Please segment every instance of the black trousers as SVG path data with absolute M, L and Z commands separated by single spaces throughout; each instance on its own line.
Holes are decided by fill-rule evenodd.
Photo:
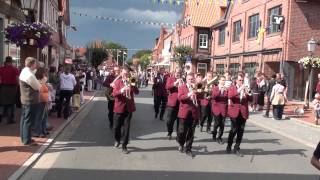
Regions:
M 160 119 L 162 119 L 164 115 L 166 107 L 167 101 L 167 96 L 154 96 L 154 109 L 157 116 L 159 114 L 159 110 L 160 112 Z M 160 107 L 161 108 L 161 112 L 160 109 Z
M 196 125 L 196 121 L 192 119 L 192 115 L 190 113 L 190 116 L 186 119 L 179 119 L 178 139 L 178 142 L 180 146 L 184 146 L 185 143 L 186 145 L 186 150 L 189 151 L 192 149 L 192 146 L 194 138 L 194 134 Z
M 282 118 L 283 113 L 284 109 L 284 105 L 273 105 L 273 117 L 278 120 L 281 120 Z
M 174 127 L 174 123 L 176 122 L 176 131 L 178 132 L 179 119 L 177 118 L 179 107 L 179 106 L 175 107 L 167 107 L 167 111 L 166 109 L 167 115 L 167 129 L 169 134 L 171 135 L 173 131 Z
M 269 99 L 269 97 L 268 97 L 266 109 L 265 115 L 268 116 L 269 116 L 269 114 L 271 106 L 271 101 Z
M 67 90 L 62 90 L 61 89 L 59 98 L 58 113 L 58 117 L 61 117 L 62 109 L 63 107 L 63 116 L 66 120 L 70 114 L 70 100 L 73 94 L 73 91 Z
M 201 117 L 200 126 L 203 127 L 206 119 L 207 119 L 207 130 L 210 130 L 211 128 L 212 120 L 211 105 L 209 104 L 206 106 L 201 106 Z
M 112 100 L 108 100 L 108 117 L 110 126 L 113 126 L 113 122 L 114 112 L 113 113 L 114 106 L 114 102 L 116 101 Z
M 241 112 L 238 117 L 236 119 L 232 119 L 231 117 L 231 128 L 228 139 L 228 148 L 231 148 L 233 143 L 233 138 L 234 140 L 235 135 L 237 135 L 236 139 L 236 143 L 234 147 L 237 150 L 241 149 L 240 148 L 240 146 L 244 132 L 244 131 L 246 120 L 242 117 Z
M 217 116 L 215 115 L 213 115 L 214 119 L 213 137 L 214 139 L 217 138 L 216 135 L 217 137 L 217 132 L 218 134 L 218 139 L 221 139 L 224 132 L 225 122 L 225 116 L 224 118 L 221 114 Z M 219 129 L 219 134 L 218 131 L 218 127 Z
M 122 113 L 115 113 L 115 120 L 116 118 L 115 125 L 115 140 L 120 143 L 121 139 L 123 140 L 122 147 L 122 148 L 126 148 L 129 141 L 130 124 L 132 116 L 132 113 L 126 112 Z M 122 131 L 122 127 L 123 129 L 123 134 Z

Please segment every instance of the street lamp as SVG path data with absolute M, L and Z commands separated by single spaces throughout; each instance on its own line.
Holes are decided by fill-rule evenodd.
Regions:
M 312 91 L 313 85 L 313 70 L 312 66 L 313 62 L 313 53 L 315 52 L 317 44 L 318 46 L 319 44 L 320 43 L 313 38 L 311 38 L 308 42 L 308 52 L 310 53 L 311 63 L 309 66 L 309 88 L 308 86 L 309 92 L 309 96 L 307 104 L 307 108 L 309 108 L 309 104 L 312 99 L 313 89 Z
M 38 0 L 20 0 L 22 6 L 22 10 L 24 10 L 26 15 L 26 22 L 29 23 L 35 22 L 35 15 L 36 7 L 38 4 Z

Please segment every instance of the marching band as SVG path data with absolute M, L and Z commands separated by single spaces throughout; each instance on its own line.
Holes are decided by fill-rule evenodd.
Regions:
M 176 68 L 170 75 L 166 75 L 162 67 L 153 79 L 154 83 L 152 89 L 154 97 L 154 104 L 155 118 L 163 119 L 165 112 L 166 112 L 167 139 L 171 140 L 175 122 L 176 124 L 176 139 L 179 145 L 178 149 L 181 153 L 184 152 L 189 156 L 193 157 L 192 146 L 196 127 L 199 124 L 201 133 L 206 121 L 206 132 L 212 135 L 213 142 L 216 142 L 221 145 L 224 143 L 222 139 L 226 117 L 230 118 L 231 124 L 231 129 L 228 136 L 226 152 L 231 154 L 233 141 L 236 135 L 236 141 L 232 152 L 241 157 L 240 148 L 246 121 L 249 115 L 248 104 L 252 99 L 252 95 L 249 88 L 243 84 L 244 77 L 241 73 L 237 77 L 236 82 L 232 82 L 229 73 L 219 76 L 211 72 L 207 73 L 205 78 L 200 74 L 188 73 L 183 80 L 182 75 L 182 69 Z M 134 99 L 134 95 L 139 93 L 136 80 L 133 76 L 130 76 L 130 68 L 126 67 L 122 68 L 121 74 L 115 72 L 119 72 L 119 67 L 116 67 L 109 77 L 106 78 L 106 95 L 110 103 L 109 112 L 110 128 L 113 128 L 113 120 L 110 114 L 114 113 L 115 120 L 114 124 L 115 142 L 115 147 L 120 147 L 122 141 L 122 150 L 125 154 L 129 153 L 127 146 L 129 140 L 130 122 L 132 117 L 132 113 L 136 110 Z M 213 128 L 211 129 L 212 119 L 213 121 Z

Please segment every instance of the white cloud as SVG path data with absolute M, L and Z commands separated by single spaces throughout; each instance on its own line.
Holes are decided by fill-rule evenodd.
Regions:
M 161 22 L 168 23 L 172 24 L 176 22 L 179 18 L 180 17 L 178 13 L 174 11 L 159 11 L 143 10 L 132 8 L 127 9 L 123 10 L 119 10 L 107 8 L 100 7 L 98 8 L 90 8 L 76 7 L 72 7 L 70 12 L 84 13 L 89 15 L 90 16 L 95 16 L 110 17 L 126 19 L 133 20 L 151 22 Z M 139 27 L 144 28 L 160 28 L 157 26 L 139 24 Z M 75 22 L 79 24 L 81 24 L 85 23 L 83 18 L 81 18 L 82 22 Z

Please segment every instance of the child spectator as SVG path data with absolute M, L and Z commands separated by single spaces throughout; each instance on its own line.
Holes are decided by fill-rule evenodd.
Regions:
M 80 107 L 80 94 L 82 90 L 82 84 L 81 86 L 79 77 L 76 77 L 76 84 L 73 91 L 72 101 L 72 105 L 77 111 Z
M 315 119 L 314 123 L 317 125 L 318 125 L 320 118 L 320 94 L 318 93 L 315 94 L 315 99 L 313 101 L 315 115 Z

